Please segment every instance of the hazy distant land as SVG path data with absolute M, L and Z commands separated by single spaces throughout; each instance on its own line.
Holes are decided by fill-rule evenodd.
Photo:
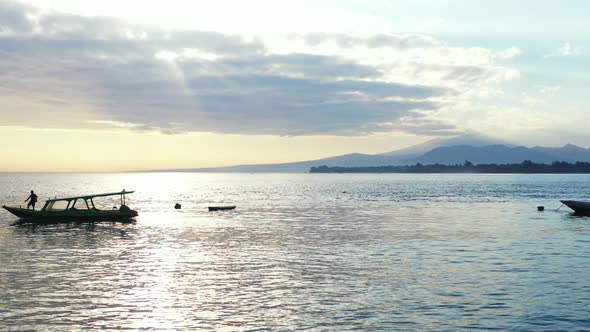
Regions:
M 511 164 L 479 164 L 475 165 L 468 161 L 461 165 L 449 165 L 437 164 L 423 165 L 419 163 L 414 165 L 400 166 L 355 167 L 330 167 L 326 166 L 312 167 L 309 173 L 503 173 L 546 174 L 544 173 L 562 174 L 590 173 L 590 162 L 578 162 L 574 163 L 562 162 L 554 162 L 550 164 L 536 163 L 528 160 L 521 163 Z
M 429 165 L 462 165 L 467 159 L 474 164 L 519 164 L 528 159 L 533 163 L 550 164 L 556 161 L 564 161 L 569 163 L 584 162 L 590 162 L 590 149 L 569 144 L 562 147 L 528 147 L 520 146 L 481 134 L 469 133 L 453 137 L 437 139 L 406 148 L 379 154 L 370 154 L 354 153 L 315 160 L 311 160 L 273 164 L 238 165 L 221 167 L 157 170 L 167 172 L 240 172 L 253 173 L 264 172 L 287 173 L 301 173 L 308 172 L 312 167 L 325 166 L 333 168 L 339 167 L 356 169 L 373 168 L 377 167 L 385 172 L 403 172 L 405 165 L 414 165 L 418 164 Z M 450 167 L 443 172 L 473 172 L 477 170 L 457 169 Z M 500 172 L 504 173 L 516 167 L 506 167 Z M 439 166 L 437 173 L 442 170 Z

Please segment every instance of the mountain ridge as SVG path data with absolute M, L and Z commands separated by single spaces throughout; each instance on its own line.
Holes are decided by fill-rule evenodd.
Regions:
M 478 147 L 459 145 L 460 146 L 442 147 L 436 148 L 419 157 L 412 160 L 405 160 L 407 164 L 414 164 L 418 163 L 425 164 L 441 164 L 448 165 L 461 164 L 466 161 L 476 164 L 506 164 L 519 163 L 525 160 L 541 163 L 550 163 L 554 161 L 574 161 L 572 160 L 560 160 L 556 156 L 522 146 L 512 147 L 508 147 L 504 145 L 493 145 Z
M 219 167 L 174 169 L 156 170 L 164 172 L 241 172 L 252 173 L 263 172 L 286 173 L 293 172 L 297 173 L 308 172 L 311 167 L 323 166 L 334 167 L 363 167 L 396 166 L 420 163 L 425 164 L 461 164 L 467 160 L 473 163 L 518 163 L 528 159 L 534 162 L 549 163 L 556 161 L 565 161 L 569 162 L 582 161 L 590 161 L 590 149 L 581 147 L 571 144 L 567 144 L 562 147 L 543 147 L 537 146 L 530 148 L 513 144 L 502 140 L 479 134 L 469 133 L 445 139 L 435 139 L 409 147 L 378 154 L 352 153 L 313 160 L 268 164 L 250 164 Z

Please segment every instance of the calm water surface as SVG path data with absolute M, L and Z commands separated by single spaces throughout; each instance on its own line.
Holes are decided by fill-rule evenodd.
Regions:
M 0 211 L 0 330 L 186 330 L 340 330 L 361 329 L 406 331 L 447 330 L 573 331 L 590 329 L 590 218 L 571 216 L 565 207 L 558 211 L 559 199 L 590 199 L 590 175 L 453 175 L 217 174 L 149 173 L 141 174 L 0 174 L 0 203 L 21 205 L 30 189 L 34 189 L 42 202 L 49 197 L 136 189 L 128 204 L 140 213 L 135 223 L 74 223 L 45 225 L 15 224 L 15 217 Z M 207 205 L 237 204 L 237 210 L 226 212 L 207 212 Z M 537 205 L 546 205 L 547 212 L 536 212 Z M 172 209 L 176 201 L 184 205 L 180 211 Z

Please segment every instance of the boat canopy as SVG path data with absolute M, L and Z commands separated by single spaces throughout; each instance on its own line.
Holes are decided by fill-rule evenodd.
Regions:
M 121 196 L 135 192 L 133 191 L 128 191 L 122 190 L 124 191 L 118 192 L 107 193 L 79 196 L 68 197 L 58 198 L 48 199 L 47 201 L 48 203 L 52 202 L 61 201 L 69 201 L 79 199 L 91 199 L 96 197 L 117 196 L 121 195 Z

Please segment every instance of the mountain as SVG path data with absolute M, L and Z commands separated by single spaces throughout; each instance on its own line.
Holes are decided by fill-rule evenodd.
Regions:
M 493 145 L 503 145 L 513 147 L 514 145 L 508 142 L 481 134 L 477 133 L 468 133 L 462 135 L 449 138 L 442 138 L 431 140 L 421 144 L 415 145 L 410 147 L 389 152 L 383 153 L 380 155 L 394 156 L 401 160 L 405 160 L 417 157 L 439 147 L 447 147 L 460 145 L 478 147 Z
M 287 163 L 271 164 L 240 165 L 223 167 L 164 170 L 162 171 L 200 172 L 245 172 L 249 173 L 260 172 L 298 172 L 296 173 L 308 172 L 311 167 L 325 165 L 327 166 L 360 167 L 400 165 L 406 160 L 410 160 L 439 147 L 451 146 L 461 144 L 465 145 L 480 146 L 499 144 L 511 145 L 511 144 L 486 136 L 479 134 L 470 133 L 462 135 L 443 139 L 435 139 L 421 144 L 398 150 L 375 155 L 355 153 L 314 160 Z
M 168 171 L 206 172 L 244 172 L 248 173 L 265 172 L 287 173 L 292 172 L 300 173 L 309 171 L 312 166 L 325 165 L 345 165 L 348 167 L 357 167 L 377 165 L 388 165 L 395 161 L 395 158 L 385 156 L 355 153 L 315 160 L 288 163 L 270 164 L 239 165 L 222 167 L 170 170 Z
M 262 172 L 292 172 L 299 173 L 308 172 L 310 168 L 315 166 L 344 167 L 363 167 L 409 165 L 418 163 L 427 164 L 463 164 L 466 160 L 475 164 L 490 163 L 520 163 L 525 160 L 529 160 L 539 163 L 550 163 L 554 161 L 565 161 L 569 162 L 584 161 L 590 162 L 590 150 L 570 144 L 559 148 L 551 147 L 539 147 L 529 148 L 522 146 L 516 146 L 507 142 L 480 134 L 469 133 L 459 136 L 433 140 L 407 148 L 374 155 L 368 154 L 355 153 L 314 160 L 287 163 L 271 164 L 238 165 L 224 167 L 159 170 L 163 171 L 184 172 L 245 172 L 249 173 Z
M 583 148 L 575 145 L 568 144 L 560 148 L 548 147 L 536 147 L 532 148 L 533 150 L 548 154 L 555 156 L 560 160 L 565 161 L 577 161 L 590 162 L 590 149 Z
M 457 164 L 462 164 L 466 161 L 470 161 L 474 164 L 490 164 L 495 163 L 499 164 L 516 163 L 520 163 L 525 160 L 529 160 L 539 163 L 551 163 L 554 161 L 575 161 L 573 160 L 565 160 L 551 154 L 522 146 L 516 147 L 510 147 L 503 145 L 494 145 L 478 147 L 462 145 L 457 146 L 443 147 L 436 148 L 416 158 L 405 160 L 405 164 L 414 164 L 418 163 L 425 164 L 433 164 L 437 163 L 450 165 Z

